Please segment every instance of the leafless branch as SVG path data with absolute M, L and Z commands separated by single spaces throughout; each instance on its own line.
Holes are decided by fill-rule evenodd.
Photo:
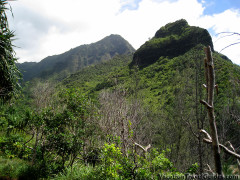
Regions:
M 240 36 L 240 33 L 232 32 L 220 32 L 222 33 L 218 33 L 215 35 L 225 34 L 227 34 L 219 38 L 214 42 L 216 42 L 221 39 L 227 37 L 233 36 L 236 35 Z M 240 42 L 236 42 L 234 43 L 233 43 L 227 46 L 220 50 L 220 52 L 221 52 L 227 48 L 234 45 L 239 44 L 240 44 Z
M 148 150 L 149 149 L 151 148 L 151 144 L 150 144 L 146 147 L 145 148 L 141 145 L 135 142 L 134 144 L 140 148 L 146 153 Z
M 239 160 L 240 160 L 240 155 L 230 150 L 225 146 L 221 144 L 218 145 L 226 152 L 224 153 L 226 153 L 235 157 Z
M 205 100 L 200 100 L 200 103 L 206 106 L 206 107 L 212 109 L 210 108 L 214 108 L 212 106 L 208 104 Z
M 235 149 L 231 143 L 230 142 L 229 140 L 228 142 L 227 142 L 232 150 L 232 151 L 236 153 Z M 240 160 L 238 159 L 237 160 L 238 168 L 240 171 Z
M 236 42 L 234 43 L 233 43 L 227 46 L 220 50 L 220 52 L 221 52 L 227 48 L 234 45 L 239 44 L 240 44 L 240 42 Z
M 224 145 L 219 143 L 219 147 L 224 150 L 224 152 L 235 157 L 240 160 L 240 155 L 236 153 L 235 152 L 230 150 L 225 146 Z M 204 130 L 199 131 L 202 132 L 207 138 L 202 139 L 205 140 L 203 141 L 209 144 L 212 144 L 212 139 L 210 135 Z
M 205 130 L 201 129 L 200 132 L 204 134 L 206 136 L 205 140 L 206 139 L 211 142 L 212 142 L 212 138 L 211 137 Z
M 218 33 L 215 35 L 226 34 L 228 35 L 225 35 L 217 39 L 215 42 L 223 38 L 235 35 L 240 35 L 239 33 L 233 32 L 220 32 L 222 33 Z
M 216 35 L 225 34 L 238 35 L 240 35 L 240 33 L 232 32 L 219 32 L 221 33 L 217 33 Z
M 227 143 L 228 145 L 229 143 L 229 145 L 233 152 L 234 151 L 235 153 L 235 149 L 229 140 Z
M 214 174 L 214 172 L 211 168 L 209 164 L 206 164 L 208 168 L 209 169 L 205 169 L 206 171 L 211 173 Z

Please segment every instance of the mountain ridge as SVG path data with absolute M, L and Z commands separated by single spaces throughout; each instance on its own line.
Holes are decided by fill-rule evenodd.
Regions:
M 94 43 L 81 45 L 77 47 L 70 49 L 70 50 L 58 55 L 49 56 L 37 63 L 31 62 L 26 62 L 21 64 L 17 64 L 20 70 L 23 74 L 24 81 L 28 81 L 36 77 L 46 78 L 52 75 L 57 73 L 61 73 L 62 79 L 68 75 L 77 71 L 86 66 L 108 60 L 116 55 L 131 54 L 136 51 L 132 46 L 132 45 L 119 35 L 112 34 Z
M 134 54 L 133 61 L 130 65 L 137 65 L 140 67 L 144 67 L 149 65 L 157 61 L 159 57 L 163 56 L 172 58 L 184 54 L 192 48 L 199 44 L 206 46 L 210 46 L 213 52 L 214 51 L 213 44 L 211 37 L 207 30 L 199 27 L 190 26 L 186 20 L 182 19 L 171 23 L 169 23 L 162 27 L 156 32 L 154 37 L 148 41 L 143 44 Z

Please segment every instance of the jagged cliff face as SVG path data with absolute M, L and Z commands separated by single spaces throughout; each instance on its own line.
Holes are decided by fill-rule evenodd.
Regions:
M 165 26 L 160 28 L 152 39 L 148 41 L 139 48 L 135 53 L 131 65 L 137 65 L 140 67 L 144 67 L 149 65 L 157 61 L 161 56 L 174 57 L 181 55 L 185 53 L 197 45 L 201 44 L 205 46 L 210 46 L 212 50 L 214 50 L 212 40 L 210 35 L 207 30 L 199 27 L 189 26 L 186 20 L 181 19 L 173 23 L 170 23 Z

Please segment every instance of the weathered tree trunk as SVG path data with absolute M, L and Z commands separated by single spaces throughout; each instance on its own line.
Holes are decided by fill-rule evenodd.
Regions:
M 221 177 L 223 177 L 221 161 L 219 144 L 217 131 L 214 113 L 214 104 L 213 106 L 214 98 L 215 78 L 215 76 L 213 60 L 210 46 L 206 48 L 205 49 L 206 56 L 205 61 L 205 75 L 207 83 L 206 85 L 207 91 L 207 102 L 205 101 L 200 101 L 207 107 L 208 113 L 209 121 L 211 133 L 212 140 L 213 156 L 214 154 L 215 169 L 216 173 Z

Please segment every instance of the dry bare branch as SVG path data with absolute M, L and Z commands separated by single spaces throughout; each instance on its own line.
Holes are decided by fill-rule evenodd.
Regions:
M 221 39 L 227 37 L 234 36 L 235 35 L 240 36 L 240 33 L 232 32 L 222 32 L 215 35 L 226 34 L 228 35 L 225 35 L 219 38 L 214 42 L 216 42 Z M 220 52 L 231 46 L 238 44 L 240 44 L 240 42 L 237 42 L 233 43 L 227 46 L 222 49 L 221 50 Z
M 226 142 L 228 143 L 232 150 L 232 151 L 236 153 L 236 151 L 234 147 L 233 146 L 230 141 Z M 238 158 L 237 161 L 239 172 L 240 170 L 240 160 Z
M 225 35 L 219 38 L 214 42 L 216 42 L 221 39 L 227 37 L 236 35 L 240 35 L 239 33 L 233 32 L 222 32 L 215 35 L 226 34 L 228 35 Z
M 134 144 L 140 148 L 146 153 L 147 153 L 148 149 L 152 148 L 151 147 L 151 144 L 150 144 L 144 148 L 143 146 L 135 142 Z
M 214 176 L 214 172 L 211 168 L 209 164 L 206 164 L 208 168 L 209 169 L 205 169 L 206 171 L 212 173 Z
M 199 131 L 204 134 L 206 137 L 206 139 L 210 140 L 208 141 L 212 141 L 212 140 L 211 136 L 204 130 L 202 129 Z
M 204 105 L 209 109 L 214 108 L 212 106 L 208 104 L 205 100 L 200 100 L 200 103 Z
M 221 52 L 227 48 L 237 44 L 240 44 L 240 42 L 237 42 L 233 43 L 227 46 L 220 50 L 220 52 Z
M 218 145 L 224 150 L 225 154 L 226 153 L 233 156 L 239 160 L 240 160 L 240 155 L 230 150 L 225 146 L 221 144 Z
M 223 149 L 225 153 L 226 153 L 233 156 L 239 160 L 240 160 L 240 155 L 235 152 L 230 150 L 225 146 L 221 144 L 219 144 L 219 148 L 220 146 L 222 150 Z M 199 131 L 204 134 L 207 138 L 202 139 L 205 140 L 203 141 L 209 144 L 212 144 L 212 139 L 210 135 L 204 130 Z

